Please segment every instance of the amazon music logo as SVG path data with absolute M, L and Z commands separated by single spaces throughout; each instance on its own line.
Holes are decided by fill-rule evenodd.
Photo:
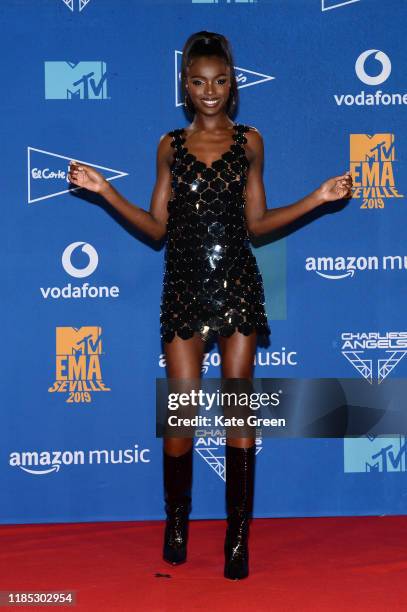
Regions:
M 132 448 L 122 449 L 98 449 L 84 450 L 80 449 L 70 450 L 36 450 L 14 451 L 9 454 L 9 466 L 18 468 L 29 474 L 37 476 L 43 476 L 59 472 L 63 467 L 94 466 L 114 465 L 121 466 L 128 464 L 133 465 L 150 463 L 150 449 L 141 447 L 139 444 L 133 444 Z
M 312 272 L 325 279 L 330 280 L 342 280 L 348 278 L 352 278 L 362 272 L 372 272 L 377 271 L 394 273 L 407 271 L 407 255 L 372 255 L 370 256 L 335 256 L 307 257 L 305 261 L 305 268 L 306 272 Z

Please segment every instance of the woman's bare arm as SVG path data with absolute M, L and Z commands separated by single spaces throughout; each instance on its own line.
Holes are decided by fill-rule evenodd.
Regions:
M 171 196 L 172 184 L 172 176 L 170 170 L 173 154 L 173 150 L 171 146 L 171 136 L 166 134 L 161 137 L 158 145 L 156 161 L 156 180 L 151 199 L 149 211 L 129 202 L 118 190 L 97 171 L 90 166 L 77 162 L 71 162 L 68 177 L 71 182 L 78 186 L 100 194 L 105 200 L 129 222 L 152 239 L 159 240 L 165 235 L 168 217 L 167 204 Z
M 250 132 L 246 132 L 247 141 L 247 156 L 250 163 L 247 177 L 245 214 L 248 231 L 255 236 L 266 234 L 282 227 L 294 221 L 306 213 L 326 202 L 346 197 L 351 197 L 352 178 L 349 173 L 329 179 L 314 191 L 292 204 L 274 209 L 267 209 L 265 191 L 263 182 L 264 148 L 262 136 L 258 130 L 252 128 Z

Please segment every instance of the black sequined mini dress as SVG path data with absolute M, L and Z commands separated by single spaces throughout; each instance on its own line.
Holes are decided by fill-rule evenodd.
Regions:
M 171 169 L 172 181 L 172 194 L 168 204 L 167 240 L 165 252 L 165 263 L 160 310 L 160 328 L 162 341 L 169 342 L 177 335 L 183 339 L 191 338 L 197 331 L 204 341 L 219 335 L 229 337 L 237 330 L 247 336 L 255 329 L 260 336 L 270 334 L 265 308 L 263 282 L 255 257 L 252 252 L 244 215 L 246 178 L 249 165 L 244 146 L 247 140 L 244 134 L 249 130 L 249 126 L 235 123 L 233 127 L 233 142 L 228 150 L 209 166 L 192 155 L 185 146 L 185 131 L 182 127 L 169 132 L 174 153 Z

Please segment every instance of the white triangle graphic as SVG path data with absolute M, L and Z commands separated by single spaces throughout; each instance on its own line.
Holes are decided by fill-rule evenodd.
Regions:
M 372 360 L 365 360 L 361 359 L 357 351 L 342 351 L 342 353 L 361 375 L 371 384 L 373 383 L 373 371 Z
M 62 0 L 67 7 L 72 11 L 74 11 L 74 0 Z M 82 11 L 90 1 L 91 0 L 78 0 L 79 6 L 79 11 Z
M 195 447 L 195 450 L 215 472 L 223 481 L 226 481 L 225 450 L 220 451 L 223 453 L 218 456 L 213 452 L 215 449 L 207 448 L 204 447 L 198 448 Z M 256 445 L 256 456 L 262 449 L 262 447 Z M 219 447 L 215 447 L 218 452 Z
M 378 359 L 378 383 L 380 384 L 390 373 L 406 355 L 407 351 L 394 351 L 387 360 L 383 359 Z
M 341 7 L 352 3 L 359 2 L 359 0 L 340 0 L 336 2 L 336 4 L 329 6 L 325 6 L 325 4 L 326 0 L 321 0 L 321 11 L 325 11 Z
M 240 89 L 242 88 L 260 84 L 260 83 L 275 79 L 277 77 L 275 77 L 250 70 L 249 69 L 241 68 L 236 66 L 234 67 L 236 71 L 238 70 L 244 73 L 257 76 L 262 78 L 258 79 L 255 81 L 246 84 L 240 85 L 239 84 L 239 76 L 237 75 L 238 88 Z
M 260 84 L 260 83 L 272 80 L 276 78 L 276 77 L 268 75 L 258 72 L 240 67 L 235 66 L 235 71 L 241 73 L 236 75 L 238 89 Z M 183 106 L 185 102 L 179 102 L 180 95 L 179 86 L 180 85 L 178 71 L 178 62 L 182 55 L 182 51 L 175 50 L 174 62 L 175 68 L 175 107 Z M 259 78 L 253 81 L 239 85 L 239 80 L 243 80 L 245 74 L 250 75 L 250 79 L 254 76 Z
M 221 479 L 225 481 L 225 456 L 223 455 L 218 457 L 213 453 L 211 449 L 205 448 L 195 448 L 196 451 L 215 472 Z
M 31 152 L 41 153 L 53 157 L 63 159 L 68 161 L 74 160 L 92 167 L 114 173 L 113 176 L 106 177 L 106 180 L 110 181 L 124 176 L 128 176 L 128 173 L 120 171 L 78 159 L 73 156 L 69 157 L 32 147 L 27 147 L 27 163 L 28 185 L 28 204 L 32 203 L 74 191 L 83 189 L 80 187 L 69 188 L 43 196 L 36 198 L 31 198 Z
M 377 359 L 377 381 L 379 385 L 391 372 L 406 355 L 407 351 L 403 350 L 399 351 L 386 351 L 386 353 L 391 353 L 387 359 Z M 371 359 L 363 359 L 358 355 L 364 351 L 342 351 L 342 353 L 361 375 L 371 384 L 373 384 L 373 363 Z

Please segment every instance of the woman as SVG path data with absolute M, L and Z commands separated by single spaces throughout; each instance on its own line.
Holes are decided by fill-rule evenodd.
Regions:
M 249 236 L 259 236 L 280 228 L 326 202 L 351 197 L 352 180 L 349 172 L 329 179 L 311 193 L 294 204 L 271 210 L 267 209 L 262 175 L 263 161 L 263 143 L 261 133 L 254 127 L 236 123 L 231 119 L 237 108 L 238 91 L 229 41 L 220 34 L 203 31 L 190 36 L 184 45 L 181 78 L 186 110 L 194 119 L 188 127 L 176 129 L 160 137 L 157 155 L 157 176 L 149 211 L 130 204 L 96 169 L 71 161 L 68 177 L 73 184 L 98 193 L 134 226 L 156 240 L 167 237 L 164 283 L 161 302 L 160 322 L 168 375 L 171 379 L 196 379 L 200 377 L 205 345 L 208 339 L 217 338 L 220 346 L 223 378 L 251 379 L 257 336 L 270 334 L 264 307 L 263 282 L 249 244 Z M 253 437 L 226 438 L 226 481 L 227 527 L 224 550 L 225 554 L 224 576 L 230 579 L 242 579 L 248 575 L 248 529 L 253 501 L 255 442 Z M 164 440 L 163 460 L 166 519 L 163 556 L 166 561 L 175 565 L 185 561 L 191 500 L 193 439 L 189 437 L 178 438 L 166 436 Z

